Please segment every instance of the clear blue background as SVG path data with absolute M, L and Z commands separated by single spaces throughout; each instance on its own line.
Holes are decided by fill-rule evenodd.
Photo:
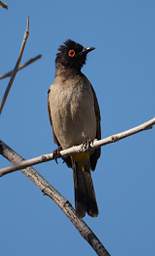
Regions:
M 71 38 L 87 46 L 95 46 L 96 50 L 90 54 L 86 65 L 83 70 L 93 84 L 99 101 L 102 118 L 102 133 L 103 137 L 116 133 L 135 126 L 155 116 L 155 1 L 133 0 L 129 1 L 117 0 L 107 1 L 103 0 L 89 1 L 57 1 L 32 1 L 8 0 L 9 10 L 0 9 L 1 38 L 0 43 L 0 73 L 4 73 L 13 67 L 17 57 L 25 28 L 26 16 L 30 15 L 30 37 L 24 53 L 23 61 L 39 53 L 43 54 L 43 58 L 18 74 L 0 119 L 0 134 L 2 139 L 26 158 L 31 158 L 38 155 L 49 152 L 56 148 L 52 139 L 47 110 L 47 90 L 54 76 L 54 61 L 57 48 L 65 39 Z M 85 217 L 85 220 L 99 237 L 109 251 L 112 256 L 147 255 L 155 255 L 155 165 L 154 161 L 155 143 L 155 128 L 131 137 L 114 144 L 105 146 L 102 150 L 102 156 L 93 175 L 100 213 L 98 218 Z M 8 256 L 45 255 L 95 255 L 91 248 L 80 236 L 73 226 L 54 203 L 42 195 L 36 187 L 19 172 L 1 178 L 0 183 L 0 255 Z M 59 165 L 52 161 L 36 166 L 41 174 L 45 177 L 67 198 L 73 203 L 74 199 L 73 192 L 72 172 L 59 160 Z M 1 97 L 8 81 L 0 81 Z M 0 157 L 1 167 L 8 165 L 7 161 Z

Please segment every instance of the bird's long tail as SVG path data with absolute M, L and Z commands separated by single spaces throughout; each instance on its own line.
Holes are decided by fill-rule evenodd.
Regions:
M 89 167 L 88 169 L 88 166 L 79 166 L 78 162 L 74 161 L 73 166 L 74 187 L 75 195 L 75 206 L 77 215 L 81 218 L 84 217 L 86 212 L 90 215 L 90 216 L 95 217 L 98 215 L 98 209 L 93 183 L 91 176 L 91 172 Z

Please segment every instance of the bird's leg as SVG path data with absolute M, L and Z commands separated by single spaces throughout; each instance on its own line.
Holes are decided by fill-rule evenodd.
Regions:
M 58 158 L 62 157 L 61 156 L 60 151 L 63 149 L 59 146 L 58 148 L 53 151 L 53 157 L 56 163 L 58 164 Z

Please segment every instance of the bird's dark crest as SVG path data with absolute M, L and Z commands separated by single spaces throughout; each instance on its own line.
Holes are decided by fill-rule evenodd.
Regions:
M 58 50 L 55 61 L 57 66 L 57 64 L 59 64 L 64 65 L 62 66 L 74 68 L 78 70 L 80 70 L 85 63 L 86 61 L 86 55 L 81 53 L 84 48 L 81 44 L 77 43 L 74 41 L 70 39 L 67 39 L 58 49 Z M 75 52 L 75 57 L 73 58 L 71 58 L 68 54 L 69 50 L 74 50 Z
M 57 55 L 60 53 L 67 53 L 69 49 L 73 49 L 78 52 L 81 52 L 83 50 L 83 46 L 78 43 L 77 43 L 74 41 L 70 39 L 66 40 L 58 49 L 58 51 Z

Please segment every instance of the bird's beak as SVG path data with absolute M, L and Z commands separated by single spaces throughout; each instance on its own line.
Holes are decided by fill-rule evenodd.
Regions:
M 92 51 L 95 50 L 95 47 L 86 47 L 88 48 L 83 48 L 82 52 L 80 53 L 83 54 L 87 54 Z

